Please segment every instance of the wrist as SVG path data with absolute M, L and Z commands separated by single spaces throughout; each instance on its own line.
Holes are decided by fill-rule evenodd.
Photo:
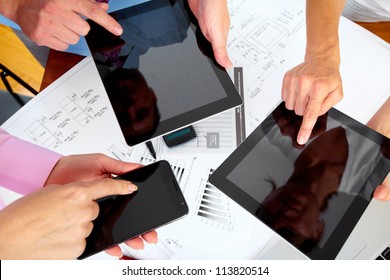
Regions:
M 71 156 L 61 156 L 54 165 L 51 170 L 47 177 L 47 178 L 43 186 L 44 187 L 45 187 L 52 184 L 61 184 L 62 182 L 57 179 L 61 176 L 62 170 L 62 162 L 67 158 Z
M 325 42 L 321 44 L 313 45 L 308 45 L 306 49 L 305 57 L 305 61 L 310 60 L 314 58 L 319 58 L 326 59 L 327 62 L 335 65 L 339 67 L 341 61 L 340 56 L 340 52 L 338 42 L 330 41 L 332 42 Z

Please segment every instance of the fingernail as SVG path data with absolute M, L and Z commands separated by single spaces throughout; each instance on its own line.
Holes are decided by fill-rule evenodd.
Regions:
M 136 191 L 138 190 L 138 187 L 135 185 L 131 183 L 128 185 L 128 186 L 129 191 L 133 191 L 131 192 Z
M 121 26 L 120 25 L 116 25 L 114 28 L 115 34 L 117 35 L 121 35 L 123 32 L 123 30 Z
M 303 145 L 306 143 L 306 140 L 304 136 L 300 135 L 299 135 L 297 139 L 298 144 Z

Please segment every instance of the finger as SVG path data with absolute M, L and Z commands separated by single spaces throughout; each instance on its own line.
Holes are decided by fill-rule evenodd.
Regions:
M 389 187 L 383 184 L 379 186 L 375 189 L 373 196 L 376 199 L 382 201 L 389 201 L 390 199 L 390 191 Z
M 64 25 L 71 31 L 78 35 L 83 36 L 87 35 L 90 30 L 90 26 L 87 21 L 83 19 L 79 16 L 76 14 L 70 14 L 72 15 L 67 15 L 67 20 L 64 20 Z
M 146 242 L 154 244 L 158 242 L 158 235 L 156 231 L 154 230 L 149 232 L 148 232 L 142 235 L 142 237 Z
M 36 41 L 37 45 L 42 46 L 46 46 L 54 50 L 61 51 L 65 51 L 69 46 L 69 44 L 62 41 L 54 36 L 50 36 L 44 41 Z
M 75 9 L 76 12 L 90 19 L 103 27 L 110 32 L 114 34 L 120 36 L 123 32 L 123 30 L 119 23 L 116 20 L 106 13 L 106 11 L 99 6 L 96 2 L 92 2 L 82 1 Z
M 308 95 L 302 92 L 301 91 L 298 95 L 297 93 L 296 100 L 294 110 L 296 115 L 301 116 L 303 116 L 305 112 L 308 105 L 309 99 Z
M 231 68 L 233 65 L 228 55 L 226 45 L 227 47 L 227 30 L 226 32 L 222 29 L 216 32 L 212 32 L 212 34 L 210 34 L 210 42 L 212 45 L 214 56 L 217 62 L 222 66 L 226 68 Z
M 294 110 L 295 106 L 296 94 L 296 79 L 290 71 L 285 75 L 289 75 L 287 77 L 285 76 L 287 79 L 286 85 L 285 88 L 285 105 L 286 109 L 290 110 Z
M 307 142 L 315 125 L 320 112 L 321 104 L 322 104 L 321 99 L 317 99 L 311 98 L 313 99 L 310 99 L 307 107 L 303 116 L 303 118 L 301 126 L 297 136 L 297 140 L 298 144 L 303 145 Z
M 91 206 L 90 205 L 91 209 L 91 220 L 95 220 L 98 217 L 100 210 L 98 203 L 95 202 L 95 203 L 90 204 Z
M 321 109 L 320 110 L 319 115 L 322 115 L 329 111 L 332 107 L 342 100 L 343 96 L 343 92 L 341 87 L 337 87 L 335 90 L 328 94 L 328 96 L 326 97 L 322 103 Z
M 110 255 L 116 257 L 120 257 L 118 258 L 122 257 L 123 254 L 119 246 L 117 245 L 115 246 L 114 246 L 105 250 L 106 253 Z
M 197 9 L 199 0 L 188 0 L 188 3 L 191 10 L 195 17 L 198 18 L 198 11 Z
M 91 233 L 93 229 L 93 224 L 94 223 L 90 222 L 88 223 L 87 223 L 85 231 L 85 238 L 87 238 Z
M 135 237 L 135 238 L 125 241 L 125 244 L 133 249 L 139 250 L 137 249 L 142 249 L 144 248 L 144 244 L 142 238 L 140 237 Z
M 214 56 L 216 60 L 222 67 L 227 68 L 231 68 L 233 65 L 229 57 L 226 49 L 226 45 L 222 46 L 214 46 L 214 44 L 212 42 Z
M 309 92 L 313 92 L 313 89 L 311 88 L 312 82 L 306 78 L 301 78 L 299 82 L 297 82 L 296 87 L 297 85 L 296 97 L 294 109 L 296 115 L 303 116 L 308 106 L 309 99 L 311 95 L 316 95 L 316 91 L 312 94 Z
M 103 154 L 97 154 L 98 160 L 100 161 L 101 165 L 106 173 L 114 174 L 116 175 L 120 175 L 143 166 L 142 164 L 126 162 L 120 161 L 107 156 Z
M 132 193 L 137 190 L 137 186 L 130 182 L 123 180 L 103 179 L 99 179 L 101 180 L 96 180 L 88 183 L 88 189 L 90 197 L 94 200 L 111 195 L 123 195 Z
M 209 28 L 204 24 L 200 23 L 200 27 L 203 33 L 207 40 L 211 43 L 215 59 L 222 66 L 226 68 L 232 67 L 232 63 L 228 56 L 227 49 L 227 41 L 229 29 L 229 24 L 225 24 L 222 22 L 217 21 L 214 27 Z M 228 12 L 225 13 L 228 14 Z
M 103 9 L 103 10 L 107 12 L 107 11 L 109 7 L 108 3 L 103 2 L 99 2 L 96 4 L 100 6 L 99 7 Z
M 290 77 L 289 72 L 286 72 L 283 79 L 282 84 L 282 89 L 281 96 L 283 101 L 286 101 L 288 93 L 290 82 Z
M 49 31 L 43 34 L 39 33 L 35 34 L 32 38 L 38 45 L 44 45 L 56 50 L 62 51 L 67 49 L 70 44 L 74 44 L 78 42 L 79 38 L 78 34 L 77 34 L 62 24 L 57 24 L 59 25 L 55 25 L 48 29 Z
M 79 40 L 79 35 L 72 31 L 66 28 L 66 30 L 61 32 L 56 32 L 52 35 L 55 37 L 59 40 L 66 44 L 68 47 L 70 43 L 71 44 L 76 44 Z

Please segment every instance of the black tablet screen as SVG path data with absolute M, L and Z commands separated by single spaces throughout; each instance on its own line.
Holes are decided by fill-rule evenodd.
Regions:
M 326 115 L 320 118 L 308 143 L 304 146 L 298 145 L 295 139 L 302 120 L 291 111 L 287 111 L 282 103 L 245 141 L 225 163 L 213 174 L 212 183 L 232 197 L 237 199 L 239 203 L 309 257 L 313 258 L 330 259 L 335 257 L 371 199 L 372 193 L 376 186 L 380 184 L 390 169 L 390 141 L 386 138 L 333 109 Z
M 226 71 L 215 63 L 210 45 L 203 36 L 200 30 L 190 23 L 191 15 L 185 1 L 176 1 L 172 6 L 169 0 L 156 0 L 111 13 L 124 29 L 124 33 L 119 37 L 111 34 L 92 22 L 90 32 L 86 38 L 125 138 L 129 145 L 134 145 L 157 136 L 162 135 L 233 107 L 241 103 L 240 97 Z

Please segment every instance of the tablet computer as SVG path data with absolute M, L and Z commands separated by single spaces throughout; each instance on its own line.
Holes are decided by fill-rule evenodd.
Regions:
M 294 247 L 310 259 L 331 259 L 335 258 L 371 200 L 374 189 L 383 181 L 390 169 L 390 140 L 333 108 L 325 115 L 319 118 L 309 141 L 303 146 L 296 143 L 296 137 L 303 118 L 286 109 L 282 102 L 215 171 L 209 178 L 210 182 L 290 243 Z
M 127 143 L 132 146 L 187 126 L 195 122 L 240 105 L 242 101 L 240 96 L 225 69 L 218 65 L 215 61 L 210 43 L 205 39 L 188 7 L 187 1 L 155 0 L 110 13 L 121 25 L 125 32 L 120 36 L 115 36 L 91 21 L 91 30 L 85 38 L 89 47 Z

